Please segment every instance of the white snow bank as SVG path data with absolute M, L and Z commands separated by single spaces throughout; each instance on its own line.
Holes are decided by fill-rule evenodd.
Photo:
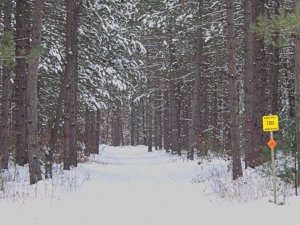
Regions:
M 228 163 L 218 160 L 204 162 L 200 165 L 192 161 L 187 162 L 183 157 L 172 156 L 162 151 L 147 152 L 147 147 L 143 146 L 121 148 L 104 146 L 101 150 L 99 155 L 91 156 L 89 162 L 82 164 L 70 171 L 62 171 L 60 167 L 55 169 L 55 175 L 52 180 L 42 181 L 35 185 L 28 186 L 28 168 L 18 168 L 19 180 L 6 183 L 7 192 L 0 195 L 0 210 L 3 223 L 16 224 L 24 223 L 33 225 L 38 224 L 99 224 L 110 225 L 125 224 L 136 225 L 159 224 L 163 225 L 170 224 L 251 224 L 256 223 L 281 224 L 299 220 L 300 215 L 299 210 L 300 202 L 298 197 L 289 197 L 283 206 L 278 206 L 268 201 L 273 199 L 269 183 L 264 183 L 257 186 L 262 180 L 255 171 L 245 171 L 245 177 L 236 182 L 231 182 L 231 173 L 228 169 Z M 241 205 L 233 196 L 238 193 L 244 197 Z

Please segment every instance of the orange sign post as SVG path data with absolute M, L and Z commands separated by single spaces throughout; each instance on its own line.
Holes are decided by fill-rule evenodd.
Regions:
M 270 149 L 273 150 L 275 149 L 273 148 L 275 148 L 277 144 L 275 140 L 272 138 L 271 138 L 268 143 L 267 143 Z
M 276 182 L 275 163 L 275 159 L 274 148 L 275 148 L 277 144 L 273 137 L 273 131 L 275 131 L 279 130 L 279 126 L 278 117 L 277 115 L 267 115 L 269 116 L 264 116 L 262 117 L 263 131 L 268 132 L 270 132 L 270 139 L 267 144 L 271 150 L 272 167 L 273 179 L 274 198 L 274 203 L 277 204 L 276 189 Z

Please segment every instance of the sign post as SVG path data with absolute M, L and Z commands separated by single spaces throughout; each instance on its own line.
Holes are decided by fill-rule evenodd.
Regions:
M 276 184 L 275 162 L 275 158 L 274 149 L 277 143 L 276 142 L 273 137 L 273 131 L 275 131 L 279 130 L 279 126 L 278 117 L 277 115 L 270 115 L 268 116 L 263 116 L 262 120 L 263 124 L 263 131 L 268 132 L 270 132 L 270 139 L 268 143 L 268 145 L 271 150 L 272 169 L 273 179 L 274 198 L 274 203 L 277 204 Z

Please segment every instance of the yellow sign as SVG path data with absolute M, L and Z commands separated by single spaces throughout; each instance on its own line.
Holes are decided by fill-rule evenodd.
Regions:
M 277 115 L 267 115 L 269 116 L 264 116 L 262 117 L 263 127 L 263 131 L 266 132 L 277 131 L 279 130 L 279 126 L 278 117 Z

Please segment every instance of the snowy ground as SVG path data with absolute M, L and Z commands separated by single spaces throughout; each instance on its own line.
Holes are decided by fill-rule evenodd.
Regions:
M 184 157 L 171 156 L 162 151 L 147 152 L 147 147 L 142 146 L 117 148 L 104 146 L 101 150 L 100 155 L 90 157 L 89 161 L 79 165 L 78 168 L 65 172 L 58 167 L 52 180 L 42 181 L 35 185 L 28 186 L 28 176 L 27 168 L 18 168 L 3 175 L 6 180 L 5 193 L 0 193 L 0 206 L 1 224 L 52 224 L 98 224 L 109 225 L 124 224 L 128 225 L 167 224 L 253 224 L 281 224 L 300 221 L 300 202 L 299 197 L 293 197 L 283 198 L 290 193 L 283 185 L 279 191 L 279 201 L 283 201 L 285 205 L 276 205 L 272 203 L 272 183 L 267 179 L 260 179 L 255 171 L 245 171 L 245 177 L 238 182 L 232 183 L 230 169 L 222 160 L 204 161 L 199 165 L 195 162 L 187 162 Z

